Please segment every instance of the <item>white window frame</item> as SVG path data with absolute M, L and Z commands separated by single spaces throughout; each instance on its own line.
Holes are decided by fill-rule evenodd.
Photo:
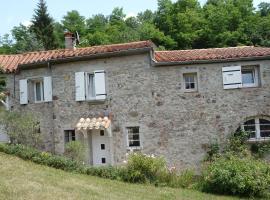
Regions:
M 259 119 L 264 119 L 270 121 L 270 119 L 265 117 L 262 117 L 258 116 L 260 117 L 255 117 L 247 119 L 241 126 L 241 128 L 244 132 L 245 131 L 244 127 L 245 127 L 244 123 L 249 120 L 250 120 L 254 119 L 255 121 L 255 136 L 254 138 L 250 138 L 247 140 L 251 142 L 256 141 L 261 141 L 270 140 L 270 137 L 261 137 L 260 124 Z
M 135 148 L 135 150 L 138 149 L 138 150 L 142 149 L 141 133 L 140 130 L 141 129 L 140 126 L 127 126 L 126 128 L 125 126 L 126 135 L 127 149 L 131 150 L 132 152 Z M 138 141 L 139 141 L 140 145 L 138 146 L 129 146 L 129 142 L 130 142 L 129 138 L 129 134 L 128 129 L 129 129 L 131 128 L 139 128 L 139 134 L 138 132 L 139 136 L 139 140 L 135 140 Z
M 85 77 L 86 75 L 85 79 L 86 83 L 85 82 L 86 87 L 85 89 L 86 91 L 85 95 L 86 93 L 86 100 L 91 100 L 89 101 L 94 100 L 96 100 L 95 84 L 95 74 L 93 73 L 85 73 Z M 89 79 L 90 76 L 94 77 L 93 78 L 93 84 L 91 90 L 93 90 L 93 92 L 94 96 L 90 96 L 89 91 L 90 84 Z
M 34 101 L 35 103 L 39 103 L 44 102 L 44 81 L 41 79 L 37 80 L 33 80 L 34 92 Z M 41 94 L 41 100 L 37 100 L 37 96 L 36 85 L 38 83 L 40 83 L 40 87 L 41 91 L 40 90 Z
M 241 70 L 242 82 L 242 86 L 243 88 L 252 87 L 258 87 L 259 85 L 259 73 L 258 66 L 241 66 Z M 246 84 L 243 83 L 243 74 L 242 72 L 246 70 L 252 70 L 253 75 L 254 83 L 250 83 Z
M 197 72 L 186 72 L 188 73 L 183 73 L 183 88 L 185 92 L 194 92 L 198 91 L 198 76 Z M 188 82 L 189 84 L 194 83 L 195 85 L 195 87 L 190 89 L 186 89 L 186 83 L 187 83 L 185 78 L 187 77 L 185 76 L 194 76 L 194 82 Z

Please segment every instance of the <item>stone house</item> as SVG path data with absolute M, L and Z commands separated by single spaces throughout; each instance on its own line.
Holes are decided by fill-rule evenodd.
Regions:
M 204 158 L 210 141 L 217 140 L 222 143 L 226 140 L 227 136 L 239 128 L 251 131 L 249 142 L 262 142 L 270 138 L 270 48 L 254 47 L 241 47 L 170 51 L 156 51 L 153 42 L 146 41 L 81 48 L 73 47 L 72 37 L 66 37 L 67 49 L 36 52 L 14 55 L 0 55 L 0 63 L 7 73 L 7 86 L 9 94 L 9 109 L 24 112 L 31 112 L 40 120 L 40 129 L 43 136 L 45 150 L 61 154 L 65 151 L 65 143 L 74 140 L 81 140 L 87 147 L 86 160 L 89 164 L 96 165 L 117 164 L 126 159 L 126 153 L 132 151 L 140 151 L 147 154 L 163 155 L 169 164 L 180 168 L 197 167 Z

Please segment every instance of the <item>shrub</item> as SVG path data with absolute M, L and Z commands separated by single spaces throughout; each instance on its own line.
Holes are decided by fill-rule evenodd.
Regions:
M 180 188 L 178 187 L 185 188 L 189 188 L 194 184 L 195 178 L 195 174 L 193 170 L 188 169 L 183 171 L 179 174 L 175 174 L 177 173 L 171 175 L 171 178 L 168 185 L 171 187 Z
M 65 151 L 64 155 L 73 160 L 76 160 L 80 162 L 84 161 L 85 157 L 85 147 L 81 142 L 77 141 L 72 141 L 68 143 L 65 146 Z
M 16 144 L 23 144 L 29 146 L 35 147 L 36 148 L 41 146 L 41 135 L 39 129 L 39 123 L 31 113 L 21 113 L 13 111 L 12 112 L 8 111 L 1 111 L 0 114 L 0 121 L 1 125 L 3 125 L 6 131 L 10 138 L 11 143 Z
M 129 182 L 144 183 L 146 182 L 155 183 L 159 181 L 159 175 L 164 173 L 165 171 L 166 173 L 166 163 L 164 159 L 160 157 L 158 158 L 152 156 L 141 154 L 142 153 L 136 154 L 135 153 L 129 155 L 126 167 L 126 171 L 123 176 L 124 180 Z
M 254 158 L 248 157 L 240 158 L 239 156 L 231 154 L 227 154 L 222 157 L 216 159 L 204 170 L 203 174 L 202 183 L 202 187 L 203 191 L 224 194 L 229 194 L 245 196 L 263 196 L 270 188 L 270 168 L 268 164 L 262 161 L 253 159 Z

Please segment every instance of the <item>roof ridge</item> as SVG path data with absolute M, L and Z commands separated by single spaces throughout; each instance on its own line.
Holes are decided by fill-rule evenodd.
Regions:
M 59 52 L 76 52 L 76 50 L 88 49 L 93 48 L 107 47 L 112 46 L 118 46 L 130 44 L 129 45 L 135 44 L 146 43 L 153 44 L 152 41 L 148 40 L 144 40 L 142 41 L 137 41 L 121 43 L 100 45 L 91 46 L 85 47 L 81 47 L 73 49 L 64 49 L 66 48 L 60 49 L 46 50 L 42 50 L 27 52 L 22 53 L 18 54 L 1 54 L 0 56 L 2 55 L 7 56 L 20 55 L 24 55 L 42 53 Z
M 161 50 L 160 51 L 158 50 L 154 52 L 172 52 L 187 51 L 199 51 L 210 50 L 225 49 L 231 49 L 246 48 L 258 48 L 254 46 L 238 46 L 236 47 L 226 47 L 210 48 L 194 49 L 190 49 L 174 50 Z M 259 47 L 262 48 L 268 48 L 266 47 Z

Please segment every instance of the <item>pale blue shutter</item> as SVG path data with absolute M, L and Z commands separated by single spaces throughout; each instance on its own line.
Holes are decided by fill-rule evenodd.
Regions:
M 75 75 L 75 97 L 76 101 L 85 101 L 86 97 L 85 80 L 85 72 L 76 72 Z
M 45 102 L 49 102 L 52 101 L 52 78 L 50 77 L 44 77 L 44 100 Z
M 105 71 L 103 70 L 99 70 L 101 71 L 96 71 L 94 72 L 95 88 L 96 99 L 99 100 L 105 100 L 106 98 L 106 94 L 107 96 L 106 92 L 105 81 Z
M 20 104 L 28 104 L 28 83 L 27 79 L 22 79 L 24 80 L 20 80 L 19 82 L 20 98 Z
M 242 81 L 241 66 L 231 66 L 229 67 L 224 67 L 222 68 L 223 76 L 223 83 L 224 89 L 228 89 L 241 88 L 242 86 Z

